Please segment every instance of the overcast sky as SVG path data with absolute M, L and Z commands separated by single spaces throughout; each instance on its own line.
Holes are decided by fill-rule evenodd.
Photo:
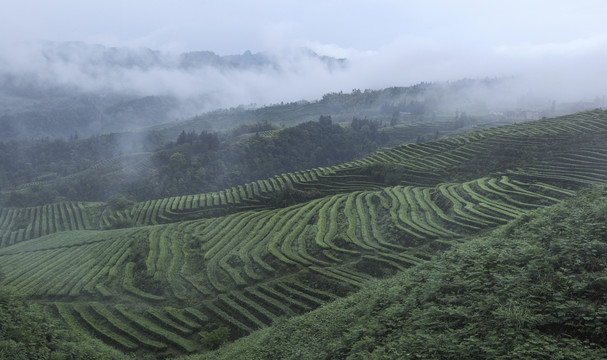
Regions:
M 487 0 L 417 1 L 375 0 L 371 1 L 293 0 L 220 1 L 190 0 L 102 0 L 29 0 L 11 1 L 3 0 L 3 18 L 0 24 L 0 33 L 4 40 L 41 39 L 59 41 L 73 40 L 97 43 L 110 46 L 141 46 L 173 51 L 211 50 L 223 55 L 242 53 L 246 50 L 259 51 L 279 46 L 298 44 L 314 44 L 339 49 L 362 51 L 378 51 L 384 48 L 408 42 L 424 42 L 442 45 L 448 43 L 461 49 L 495 51 L 501 48 L 515 48 L 548 45 L 553 46 L 605 36 L 607 32 L 605 20 L 607 1 L 514 0 L 496 1 Z
M 2 0 L 2 20 L 0 24 L 0 55 L 10 51 L 12 44 L 26 40 L 79 41 L 119 47 L 145 47 L 170 52 L 209 50 L 221 55 L 240 54 L 246 51 L 279 51 L 284 48 L 306 46 L 322 54 L 351 59 L 350 71 L 319 82 L 321 91 L 408 85 L 422 81 L 454 80 L 469 77 L 520 76 L 540 82 L 546 91 L 561 91 L 588 96 L 605 94 L 604 87 L 607 82 L 607 0 L 513 0 L 501 1 L 479 0 L 401 0 L 348 1 L 336 0 L 264 0 L 248 1 L 226 0 L 216 1 L 196 0 L 103 0 L 26 0 L 14 1 Z M 310 96 L 305 93 L 292 96 Z

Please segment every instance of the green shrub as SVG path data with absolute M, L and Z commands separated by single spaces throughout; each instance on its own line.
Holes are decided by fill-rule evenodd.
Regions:
M 213 350 L 218 348 L 229 340 L 229 336 L 230 330 L 226 327 L 220 327 L 216 329 L 209 332 L 204 331 L 200 333 L 201 343 L 206 349 Z

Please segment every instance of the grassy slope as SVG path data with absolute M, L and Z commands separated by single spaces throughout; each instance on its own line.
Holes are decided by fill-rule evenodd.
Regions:
M 166 355 L 200 350 L 201 332 L 229 326 L 232 339 L 296 314 L 301 314 L 359 287 L 362 282 L 411 266 L 427 258 L 427 252 L 494 227 L 532 209 L 553 203 L 572 194 L 569 189 L 606 181 L 605 159 L 604 112 L 592 112 L 569 117 L 482 131 L 473 134 L 420 145 L 402 147 L 342 166 L 318 181 L 302 181 L 298 189 L 327 189 L 332 195 L 280 209 L 236 212 L 230 216 L 182 221 L 189 202 L 176 199 L 165 206 L 174 223 L 101 232 L 63 231 L 62 219 L 70 217 L 67 207 L 51 217 L 51 208 L 27 210 L 4 218 L 10 245 L 0 251 L 0 255 L 7 277 L 3 282 L 47 304 L 73 326 L 124 349 L 131 349 L 134 343 L 142 352 Z M 154 213 L 151 204 L 139 203 L 130 215 L 142 226 Z M 375 174 L 384 169 L 401 184 L 414 186 L 385 186 L 386 174 Z M 46 234 L 56 230 L 62 232 L 14 245 L 31 234 Z M 10 221 L 35 215 L 39 225 Z M 82 221 L 97 229 L 98 216 Z
M 607 343 L 605 335 L 607 327 L 607 276 L 607 188 L 599 188 L 566 202 L 522 216 L 490 234 L 457 246 L 423 264 L 409 269 L 389 279 L 368 283 L 356 294 L 336 301 L 302 316 L 283 321 L 203 356 L 192 356 L 187 359 L 330 359 L 345 358 L 358 359 L 381 358 L 406 359 L 422 358 L 459 359 L 516 358 L 521 359 L 601 359 L 607 356 Z

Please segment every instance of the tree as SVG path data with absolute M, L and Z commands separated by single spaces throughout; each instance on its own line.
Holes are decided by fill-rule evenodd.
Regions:
M 319 119 L 319 121 L 320 125 L 325 126 L 331 126 L 332 124 L 332 120 L 330 115 L 321 115 Z
M 182 153 L 178 152 L 175 152 L 170 156 L 169 161 L 169 165 L 172 171 L 178 171 L 182 170 L 185 166 L 187 162 L 185 157 Z

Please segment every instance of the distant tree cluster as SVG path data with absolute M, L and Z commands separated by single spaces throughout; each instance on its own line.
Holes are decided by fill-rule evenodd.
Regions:
M 245 134 L 257 133 L 267 131 L 279 129 L 274 125 L 266 120 L 258 122 L 251 124 L 244 124 L 237 127 L 233 129 L 230 133 L 233 136 L 237 136 Z
M 220 145 L 220 141 L 218 135 L 214 133 L 203 131 L 199 134 L 197 134 L 193 131 L 187 133 L 183 131 L 178 137 L 176 141 L 175 145 L 179 146 L 187 143 L 192 147 L 194 152 L 198 152 L 213 151 L 218 149 Z M 168 147 L 172 147 L 172 144 L 169 144 Z
M 168 196 L 178 194 L 213 191 L 227 187 L 269 177 L 276 174 L 300 169 L 331 165 L 350 160 L 374 150 L 386 139 L 379 131 L 380 124 L 371 120 L 355 118 L 349 128 L 333 123 L 330 115 L 321 115 L 318 121 L 312 121 L 278 131 L 273 136 L 261 136 L 258 132 L 272 127 L 262 123 L 255 127 L 250 127 L 256 132 L 249 138 L 235 143 L 227 140 L 221 141 L 217 135 L 204 132 L 200 134 L 182 132 L 177 141 L 168 145 L 154 155 L 154 163 L 157 171 L 155 178 L 145 180 L 158 185 L 155 196 Z
M 330 115 L 321 115 L 317 121 L 311 121 L 277 131 L 274 125 L 266 121 L 240 126 L 231 131 L 222 134 L 206 131 L 182 131 L 175 140 L 150 153 L 151 162 L 137 175 L 124 176 L 122 172 L 114 173 L 96 165 L 103 160 L 113 161 L 124 152 L 134 149 L 125 149 L 125 144 L 132 143 L 123 135 L 113 134 L 78 140 L 75 135 L 69 140 L 42 140 L 0 142 L 0 189 L 13 189 L 4 196 L 3 202 L 4 206 L 32 206 L 66 200 L 108 201 L 112 195 L 121 194 L 127 198 L 121 200 L 136 201 L 192 193 L 213 191 L 295 170 L 338 164 L 368 154 L 387 141 L 387 137 L 381 130 L 382 122 L 355 116 L 349 126 L 342 126 L 333 122 Z M 30 184 L 17 191 L 18 184 Z M 125 167 L 121 162 L 116 166 Z
M 61 198 L 88 199 L 98 199 L 97 183 L 103 178 L 96 175 L 94 169 L 80 177 L 51 188 L 37 184 L 90 169 L 92 165 L 103 160 L 118 156 L 122 153 L 121 140 L 117 134 L 113 135 L 96 136 L 83 140 L 78 140 L 76 136 L 72 136 L 71 140 L 56 139 L 52 140 L 46 138 L 42 139 L 0 142 L 0 189 L 11 189 L 21 184 L 32 183 L 25 191 L 11 192 L 4 204 L 10 206 L 37 205 L 55 201 Z
M 367 118 L 362 119 L 357 117 L 353 117 L 351 124 L 352 129 L 358 132 L 362 131 L 369 132 L 372 136 L 376 136 L 382 124 L 380 121 L 374 121 L 366 119 Z

